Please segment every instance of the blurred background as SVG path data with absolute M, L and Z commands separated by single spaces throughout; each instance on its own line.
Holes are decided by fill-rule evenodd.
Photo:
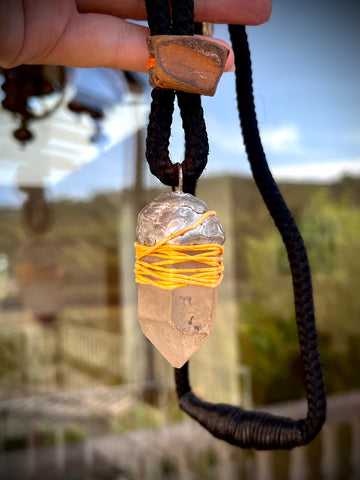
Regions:
M 142 335 L 137 322 L 137 294 L 133 271 L 135 226 L 138 211 L 165 188 L 150 174 L 143 154 L 150 97 L 147 75 L 108 69 L 69 69 L 51 66 L 26 66 L 0 71 L 0 478 L 13 479 L 115 480 L 132 479 L 257 479 L 261 480 L 360 479 L 360 299 L 360 59 L 360 4 L 355 0 L 335 4 L 322 0 L 314 3 L 274 0 L 270 23 L 247 29 L 252 54 L 255 96 L 261 134 L 270 167 L 305 239 L 312 269 L 319 342 L 329 402 L 329 418 L 320 436 L 309 446 L 289 452 L 242 451 L 215 439 L 178 410 L 172 369 Z M 215 97 L 203 99 L 210 144 L 209 164 L 198 184 L 197 193 L 217 214 L 226 231 L 225 276 L 219 290 L 216 330 L 190 360 L 194 392 L 208 400 L 239 404 L 296 417 L 305 415 L 304 386 L 296 331 L 289 269 L 282 244 L 251 178 L 242 142 L 235 99 L 234 73 L 224 74 Z M 176 111 L 171 142 L 172 161 L 182 161 L 184 138 Z M 215 26 L 215 36 L 228 40 L 227 26 Z

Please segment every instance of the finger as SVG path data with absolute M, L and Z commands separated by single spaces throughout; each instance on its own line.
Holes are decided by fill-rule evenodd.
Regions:
M 231 24 L 258 25 L 267 22 L 270 18 L 272 7 L 272 0 L 195 0 L 195 21 Z
M 0 0 L 0 65 L 5 67 L 5 63 L 7 62 L 9 56 L 9 51 L 13 50 L 12 56 L 16 57 L 23 44 L 23 36 L 21 30 L 23 22 L 23 13 L 21 0 Z
M 224 23 L 253 25 L 257 25 L 268 21 L 271 13 L 272 4 L 272 0 L 194 0 L 195 21 L 201 22 Z M 120 18 L 129 18 L 139 20 L 146 20 L 146 10 L 144 0 L 76 0 L 77 6 L 80 12 L 104 13 L 116 16 Z
M 116 68 L 134 71 L 146 72 L 148 59 L 147 38 L 150 32 L 148 28 L 107 15 L 97 14 L 81 14 L 75 13 L 67 28 L 51 51 L 40 57 L 35 55 L 25 59 L 23 63 L 34 64 L 51 64 L 71 66 L 80 68 L 103 67 Z M 224 69 L 229 70 L 233 64 L 233 52 L 227 43 L 221 40 L 209 38 L 211 40 L 226 46 L 231 51 Z
M 202 37 L 226 47 L 229 51 L 229 55 L 226 62 L 225 67 L 225 72 L 231 71 L 233 67 L 234 63 L 234 53 L 231 47 L 223 40 L 211 37 L 208 37 L 204 36 Z
M 52 50 L 40 58 L 28 58 L 25 63 L 56 64 L 83 68 L 98 67 L 120 68 L 125 70 L 146 71 L 148 54 L 146 38 L 149 34 L 149 29 L 109 15 L 93 14 L 83 14 L 75 13 L 67 27 Z

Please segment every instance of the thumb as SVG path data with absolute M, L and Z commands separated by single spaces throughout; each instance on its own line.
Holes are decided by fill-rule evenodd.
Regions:
M 44 57 L 35 60 L 39 63 L 53 64 L 84 68 L 97 67 L 106 67 L 145 72 L 147 71 L 148 52 L 146 39 L 149 34 L 148 28 L 108 15 L 100 14 L 76 13 L 74 15 L 53 49 Z
M 217 43 L 225 47 L 229 50 L 229 54 L 225 65 L 225 72 L 232 71 L 234 63 L 234 53 L 232 49 L 229 45 L 228 43 L 223 40 L 216 38 L 212 37 L 202 36 L 202 38 L 206 38 L 206 39 L 215 43 Z
M 150 33 L 148 28 L 110 15 L 76 12 L 53 48 L 40 58 L 32 58 L 24 63 L 31 63 L 52 64 L 83 68 L 104 67 L 143 72 L 147 72 L 148 51 L 146 40 Z M 226 63 L 225 70 L 230 70 L 234 62 L 233 52 L 227 43 L 222 40 L 205 37 L 228 48 L 230 53 Z

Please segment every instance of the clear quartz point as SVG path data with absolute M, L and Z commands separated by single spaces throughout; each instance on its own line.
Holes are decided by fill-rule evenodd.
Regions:
M 149 285 L 138 284 L 138 312 L 141 329 L 145 335 L 173 367 L 181 368 L 184 364 L 206 339 L 214 329 L 217 299 L 217 287 L 189 286 L 168 290 Z M 135 240 L 142 245 L 153 245 L 173 233 L 196 222 L 208 209 L 205 203 L 192 195 L 178 192 L 160 194 L 155 200 L 143 208 L 139 214 Z M 173 239 L 170 243 L 188 245 L 193 245 L 215 243 L 222 245 L 225 240 L 225 235 L 221 225 L 215 216 L 209 216 L 199 227 Z M 196 268 L 200 266 L 197 262 L 187 262 L 173 267 L 178 268 Z M 149 257 L 144 260 L 151 261 L 153 257 Z

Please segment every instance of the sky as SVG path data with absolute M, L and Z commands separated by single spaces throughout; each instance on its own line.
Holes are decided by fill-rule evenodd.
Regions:
M 332 182 L 347 174 L 360 176 L 360 0 L 301 2 L 293 0 L 273 0 L 273 12 L 269 22 L 261 26 L 247 27 L 253 66 L 254 94 L 261 135 L 270 168 L 277 180 Z M 148 93 L 141 101 L 141 116 L 131 115 L 115 109 L 107 126 L 108 142 L 90 145 L 81 158 L 79 148 L 62 152 L 63 163 L 58 159 L 43 175 L 44 184 L 51 185 L 51 196 L 74 196 L 85 197 L 99 190 L 118 189 L 130 184 L 133 180 L 134 162 L 128 162 L 132 156 L 134 139 L 131 133 L 137 124 L 145 126 L 149 101 L 150 88 L 146 88 Z M 232 173 L 250 175 L 240 131 L 236 101 L 234 73 L 224 73 L 215 97 L 202 97 L 210 145 L 209 161 L 204 176 Z M 21 172 L 15 161 L 1 153 L 0 158 L 0 203 L 18 201 L 18 197 L 9 191 Z M 174 162 L 181 161 L 183 154 L 183 137 L 178 112 L 174 116 L 170 155 Z M 25 160 L 27 153 L 15 146 L 13 155 L 22 167 L 33 165 Z M 83 121 L 70 127 L 84 137 L 93 128 Z M 216 25 L 214 35 L 229 41 L 226 25 Z M 94 77 L 94 72 L 81 70 L 87 84 L 91 78 L 95 88 L 99 79 Z M 146 184 L 160 184 L 147 170 Z M 38 137 L 44 143 L 45 129 L 38 125 Z M 4 143 L 5 125 L 0 127 L 0 142 Z M 26 150 L 29 157 L 32 150 L 37 148 L 35 143 Z M 60 143 L 52 138 L 50 143 L 54 147 Z M 107 76 L 100 72 L 106 88 Z M 56 125 L 64 124 L 64 119 L 58 118 Z
M 247 28 L 253 65 L 254 92 L 261 135 L 269 163 L 276 178 L 290 177 L 295 179 L 314 178 L 325 181 L 331 180 L 343 171 L 360 176 L 360 2 L 356 0 L 346 0 L 340 3 L 321 0 L 314 2 L 296 2 L 292 0 L 274 0 L 272 17 L 266 25 Z M 225 74 L 215 100 L 216 105 L 210 105 L 211 99 L 204 100 L 212 148 L 210 160 L 216 168 L 246 168 L 246 162 L 238 133 L 237 113 L 234 109 L 233 78 L 229 74 Z M 215 34 L 225 38 L 226 28 L 222 26 L 216 28 Z

